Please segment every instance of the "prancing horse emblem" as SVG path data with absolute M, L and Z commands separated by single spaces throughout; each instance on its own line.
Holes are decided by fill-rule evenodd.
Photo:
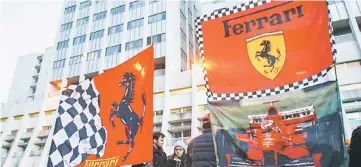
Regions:
M 265 33 L 246 39 L 248 56 L 250 61 L 255 69 L 262 75 L 267 78 L 272 80 L 277 77 L 284 65 L 286 58 L 286 47 L 284 38 L 282 30 L 275 32 Z

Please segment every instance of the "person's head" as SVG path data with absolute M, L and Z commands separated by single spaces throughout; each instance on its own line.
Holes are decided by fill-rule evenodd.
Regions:
M 186 145 L 183 141 L 179 140 L 175 143 L 174 148 L 174 155 L 179 158 L 181 157 L 185 154 L 186 150 Z
M 210 114 L 211 113 L 207 113 L 202 119 L 202 128 L 205 129 L 211 129 Z
M 153 132 L 153 145 L 158 148 L 162 148 L 163 144 L 164 144 L 164 140 L 165 136 L 164 134 L 159 132 L 155 132 L 154 134 Z

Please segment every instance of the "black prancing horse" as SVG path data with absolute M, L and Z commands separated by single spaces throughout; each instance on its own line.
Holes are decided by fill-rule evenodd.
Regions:
M 134 84 L 135 79 L 136 79 L 134 74 L 126 72 L 123 76 L 123 79 L 119 84 L 120 87 L 126 87 L 124 96 L 123 97 L 119 104 L 118 104 L 114 102 L 112 104 L 112 109 L 110 115 L 110 119 L 113 129 L 117 128 L 116 127 L 114 121 L 114 116 L 118 117 L 122 122 L 125 126 L 125 132 L 127 139 L 128 140 L 125 140 L 117 141 L 117 144 L 124 144 L 131 145 L 130 149 L 128 151 L 122 160 L 123 161 L 125 161 L 134 147 L 135 145 L 134 139 L 138 131 L 139 127 L 141 128 L 145 114 L 146 108 L 146 102 L 145 93 L 142 94 L 143 110 L 143 114 L 140 119 L 139 116 L 135 113 L 130 105 L 133 101 L 135 82 Z
M 269 53 L 271 49 L 271 45 L 270 41 L 266 40 L 262 40 L 264 41 L 260 44 L 260 46 L 264 46 L 262 50 L 263 51 L 257 51 L 255 56 L 259 62 L 261 60 L 257 57 L 259 57 L 263 58 L 267 60 L 268 65 L 264 65 L 264 67 L 271 67 L 273 68 L 269 71 L 272 72 L 275 67 L 274 66 L 276 62 L 278 62 L 281 55 L 280 51 L 277 47 L 278 57 L 274 56 L 270 54 Z

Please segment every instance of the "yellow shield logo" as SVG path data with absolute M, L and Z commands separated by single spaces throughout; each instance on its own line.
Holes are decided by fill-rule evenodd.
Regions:
M 262 75 L 268 78 L 273 80 L 280 72 L 285 62 L 286 58 L 286 49 L 285 42 L 282 31 L 276 31 L 278 32 L 267 33 L 261 34 L 257 36 L 246 39 L 247 45 L 248 55 L 251 62 L 255 69 Z

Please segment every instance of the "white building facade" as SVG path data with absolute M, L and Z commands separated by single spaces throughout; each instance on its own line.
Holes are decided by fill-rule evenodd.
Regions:
M 47 48 L 43 54 L 35 53 L 23 56 L 18 59 L 8 98 L 8 100 L 1 110 L 1 122 L 0 126 L 1 134 L 1 162 L 2 166 L 17 166 L 22 158 L 28 147 L 32 136 L 36 130 L 36 127 L 39 121 L 39 116 L 42 112 L 41 111 L 45 90 L 45 86 L 48 82 L 48 73 L 51 68 L 51 64 L 53 61 L 53 48 Z M 31 153 L 29 156 L 35 156 L 41 148 L 39 144 Z
M 6 105 L 2 117 L 1 128 L 11 124 L 11 130 L 2 130 L 2 139 L 8 143 L 2 143 L 2 147 L 7 147 L 3 162 L 3 167 L 24 166 L 46 166 L 48 153 L 52 137 L 52 127 L 55 121 L 57 108 L 59 104 L 60 93 L 67 85 L 76 84 L 88 78 L 99 74 L 125 61 L 152 44 L 155 46 L 154 56 L 155 60 L 154 99 L 154 130 L 166 134 L 165 149 L 169 155 L 173 150 L 173 144 L 178 140 L 182 140 L 187 143 L 201 131 L 200 119 L 206 112 L 207 108 L 206 103 L 205 83 L 203 79 L 199 65 L 195 64 L 199 56 L 195 36 L 194 18 L 200 14 L 200 4 L 196 1 L 153 1 L 64 1 L 64 12 L 61 17 L 56 41 L 53 50 L 52 61 L 48 63 L 46 83 L 42 88 L 43 92 L 42 105 L 38 108 L 27 108 L 25 112 L 21 112 L 22 120 L 17 122 L 17 115 L 14 115 L 15 110 Z M 26 138 L 22 137 L 26 134 Z

